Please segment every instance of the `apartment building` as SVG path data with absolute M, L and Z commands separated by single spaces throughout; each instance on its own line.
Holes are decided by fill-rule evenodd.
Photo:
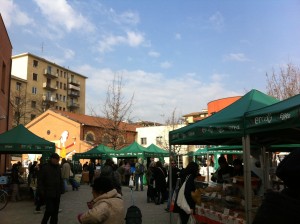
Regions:
M 12 64 L 11 99 L 14 109 L 13 113 L 14 117 L 14 125 L 20 124 L 26 124 L 48 109 L 53 109 L 81 114 L 85 114 L 85 99 L 86 81 L 87 77 L 38 56 L 28 53 L 23 53 L 12 57 Z
M 10 111 L 10 103 L 9 101 L 10 91 L 11 64 L 12 45 L 8 34 L 3 20 L 0 13 L 0 134 L 5 132 L 11 128 Z M 10 156 L 8 155 L 0 154 L 0 175 L 4 172 L 6 168 L 10 163 Z

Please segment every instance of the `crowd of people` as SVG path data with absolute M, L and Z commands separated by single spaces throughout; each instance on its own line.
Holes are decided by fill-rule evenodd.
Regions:
M 186 168 L 182 169 L 178 168 L 175 161 L 170 161 L 170 168 L 163 165 L 161 161 L 155 161 L 152 158 L 148 163 L 140 158 L 135 162 L 132 160 L 121 160 L 117 166 L 112 159 L 106 159 L 103 165 L 92 160 L 82 166 L 79 162 L 76 171 L 73 164 L 63 158 L 61 162 L 59 154 L 53 153 L 50 157 L 49 161 L 45 163 L 35 161 L 29 166 L 28 185 L 34 190 L 36 209 L 37 214 L 41 212 L 41 206 L 45 205 L 45 212 L 41 223 L 58 223 L 58 216 L 60 200 L 61 195 L 68 191 L 70 177 L 76 173 L 80 173 L 83 171 L 90 171 L 89 183 L 92 190 L 92 199 L 88 204 L 89 210 L 78 215 L 77 219 L 81 223 L 123 223 L 123 219 L 119 218 L 125 216 L 125 212 L 124 203 L 122 197 L 122 186 L 130 186 L 136 191 L 144 191 L 144 185 L 147 185 L 146 192 L 148 204 L 152 202 L 157 205 L 163 204 L 167 202 L 165 210 L 169 212 L 172 196 L 178 183 L 185 183 L 184 196 L 189 207 L 189 211 L 175 205 L 173 212 L 178 212 L 182 224 L 188 223 L 190 216 L 195 210 L 195 203 L 191 195 L 196 189 L 194 180 L 201 175 L 200 166 L 195 162 L 190 161 Z M 293 177 L 298 175 L 299 167 L 299 161 L 300 150 L 295 151 L 296 156 L 292 156 L 293 153 L 280 163 L 276 175 L 283 180 L 287 188 L 281 193 L 270 193 L 264 202 L 255 219 L 255 223 L 263 223 L 266 216 L 272 213 L 269 206 L 273 206 L 270 200 L 291 200 L 296 208 L 299 209 L 299 195 L 296 190 L 299 184 Z M 233 176 L 243 176 L 243 162 L 239 159 L 234 159 L 230 167 L 225 157 L 221 155 L 218 159 L 219 168 L 211 175 L 211 181 L 218 183 L 227 183 Z M 11 183 L 14 190 L 12 197 L 13 201 L 19 200 L 20 196 L 18 191 L 21 163 L 12 165 L 11 176 Z M 101 172 L 99 176 L 95 178 L 95 170 L 97 166 L 101 166 Z M 210 171 L 211 160 L 207 160 L 205 170 Z M 131 180 L 134 183 L 130 185 Z M 170 187 L 170 180 L 172 183 Z

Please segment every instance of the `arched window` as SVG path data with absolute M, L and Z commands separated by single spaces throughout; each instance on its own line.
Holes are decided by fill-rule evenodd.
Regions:
M 85 141 L 90 142 L 94 142 L 95 141 L 95 137 L 93 132 L 88 132 L 85 136 Z
M 111 142 L 110 139 L 109 135 L 105 134 L 102 136 L 102 144 L 107 145 Z

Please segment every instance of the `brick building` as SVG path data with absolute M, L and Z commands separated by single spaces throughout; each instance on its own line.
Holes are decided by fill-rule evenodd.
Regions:
M 96 145 L 103 144 L 112 147 L 110 140 L 111 140 L 104 127 L 108 123 L 108 119 L 96 117 L 81 114 L 77 114 L 65 111 L 48 110 L 39 116 L 25 126 L 32 132 L 43 138 L 56 143 L 58 153 L 60 153 L 63 146 L 66 150 L 66 154 L 81 153 L 86 151 Z M 137 134 L 136 130 L 136 126 L 122 122 L 119 127 L 124 131 L 118 137 L 119 145 L 119 149 L 128 145 L 134 142 Z
M 0 13 L 0 134 L 5 132 L 11 128 L 10 109 L 10 103 L 9 101 L 10 93 L 11 66 L 12 46 L 3 19 Z M 0 174 L 4 172 L 7 166 L 10 162 L 9 155 L 0 155 Z

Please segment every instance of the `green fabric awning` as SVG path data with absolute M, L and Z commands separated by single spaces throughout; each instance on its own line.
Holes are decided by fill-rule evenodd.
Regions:
M 146 148 L 140 145 L 136 142 L 133 142 L 132 144 L 117 151 L 116 150 L 115 157 L 132 157 L 145 158 L 145 153 L 150 153 L 150 151 Z
M 188 155 L 191 156 L 197 156 L 211 154 L 241 154 L 243 153 L 242 148 L 242 146 L 238 145 L 234 145 L 230 146 L 221 146 L 207 147 L 201 148 L 197 150 L 194 152 L 189 152 Z
M 100 158 L 105 158 L 109 157 L 110 158 L 115 157 L 115 155 L 116 151 L 102 144 L 99 145 L 93 148 L 86 152 L 82 153 L 75 153 L 73 156 L 73 160 L 83 159 Z
M 20 124 L 14 128 L 0 135 L 0 154 L 40 154 L 51 153 L 55 152 L 55 143 L 46 140 L 36 135 Z
M 162 149 L 157 146 L 153 144 L 151 144 L 151 145 L 147 147 L 147 148 L 149 152 L 145 152 L 145 156 L 148 157 L 148 156 L 155 157 L 169 157 L 169 151 Z
M 254 111 L 250 111 L 245 114 L 245 122 L 246 128 L 245 132 L 250 135 L 253 140 L 261 144 L 291 144 L 300 143 L 300 94 L 292 97 L 274 104 Z
M 195 123 L 173 131 L 169 132 L 169 140 L 171 145 L 195 145 L 199 144 L 212 145 L 242 145 L 242 138 L 244 135 L 244 116 L 246 112 L 253 110 L 259 109 L 273 104 L 279 101 L 273 97 L 267 95 L 257 90 L 252 90 L 246 94 L 238 100 L 215 114 L 206 118 Z

